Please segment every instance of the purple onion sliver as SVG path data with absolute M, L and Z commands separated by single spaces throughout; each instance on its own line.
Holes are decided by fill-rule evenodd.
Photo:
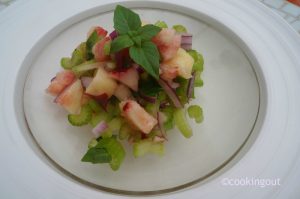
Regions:
M 163 117 L 162 113 L 158 111 L 157 114 L 158 128 L 159 126 L 160 132 L 162 137 L 166 139 L 166 135 L 165 130 L 163 125 L 164 121 L 163 122 Z
M 195 72 L 193 72 L 192 75 L 193 76 L 189 79 L 187 93 L 187 97 L 189 100 L 192 96 L 192 94 L 194 86 L 195 76 Z
M 106 122 L 102 121 L 98 123 L 92 130 L 92 132 L 95 138 L 98 138 L 104 130 L 108 128 L 108 124 L 107 126 Z
M 181 45 L 181 49 L 182 48 L 185 50 L 191 50 L 192 48 L 192 44 L 186 44 L 182 43 Z
M 163 109 L 167 107 L 169 104 L 169 102 L 168 101 L 164 101 L 163 103 L 162 101 L 159 107 L 159 108 Z
M 168 83 L 161 79 L 159 79 L 158 82 L 165 91 L 166 93 L 169 97 L 173 103 L 176 108 L 181 108 L 183 107 L 178 97 L 175 92 L 170 86 Z
M 87 88 L 91 82 L 93 78 L 89 77 L 81 77 L 81 81 L 84 88 Z
M 51 82 L 55 80 L 56 78 L 57 77 L 53 77 L 50 81 Z
M 109 35 L 112 40 L 114 40 L 118 35 L 115 29 L 114 31 L 112 31 Z
M 192 35 L 190 34 L 182 34 L 181 37 L 181 44 L 192 44 Z
M 134 62 L 133 66 L 137 71 L 140 75 L 141 74 L 145 72 L 145 70 L 139 65 L 135 63 Z
M 154 104 L 156 101 L 156 97 L 148 96 L 141 94 L 140 93 L 140 97 L 146 101 Z

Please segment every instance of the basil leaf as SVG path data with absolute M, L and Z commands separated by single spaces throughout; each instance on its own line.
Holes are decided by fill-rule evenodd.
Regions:
M 116 31 L 120 34 L 125 34 L 131 30 L 137 30 L 140 26 L 141 28 L 141 21 L 139 15 L 135 13 L 129 9 L 124 7 L 120 5 L 117 5 L 115 10 L 114 13 L 114 20 L 113 18 L 114 23 L 114 27 Z
M 132 37 L 132 39 L 134 43 L 137 47 L 141 47 L 141 44 L 142 40 L 140 36 L 134 36 L 136 37 Z
M 91 147 L 83 157 L 81 160 L 83 162 L 90 162 L 94 164 L 99 163 L 107 163 L 111 162 L 112 158 L 110 154 L 108 153 L 106 149 L 103 148 Z
M 159 77 L 159 53 L 157 47 L 150 41 L 145 41 L 147 42 L 143 42 L 141 48 L 134 46 L 130 47 L 129 54 L 130 52 L 130 57 L 138 64 L 143 67 L 146 71 L 147 72 L 156 79 L 160 78 Z
M 134 43 L 130 38 L 129 36 L 125 34 L 126 35 L 121 35 L 117 37 L 112 41 L 111 46 L 110 52 L 113 53 L 117 52 L 125 48 L 132 46 Z
M 150 77 L 149 77 L 145 80 L 141 79 L 139 82 L 139 92 L 144 95 L 149 96 L 157 96 L 159 92 L 163 90 L 162 88 L 157 82 L 154 78 Z
M 149 40 L 156 35 L 161 31 L 161 28 L 157 26 L 150 24 L 146 24 L 148 25 L 142 26 L 143 27 L 139 28 L 138 33 L 139 33 L 142 40 L 145 41 Z
M 125 151 L 122 145 L 119 141 L 118 142 L 114 136 L 109 138 L 104 138 L 100 140 L 96 146 L 96 148 L 98 147 L 102 147 L 106 149 L 107 151 L 111 156 L 110 167 L 114 170 L 118 170 L 120 166 L 124 159 L 125 155 Z
M 87 60 L 93 59 L 94 57 L 93 52 L 92 54 L 92 49 L 95 44 L 103 38 L 102 36 L 98 36 L 97 32 L 95 30 L 88 38 L 86 42 L 86 54 Z

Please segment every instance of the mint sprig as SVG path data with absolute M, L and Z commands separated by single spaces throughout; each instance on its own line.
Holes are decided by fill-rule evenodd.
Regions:
M 131 59 L 145 69 L 146 73 L 147 72 L 156 79 L 160 78 L 159 77 L 159 60 L 160 56 L 157 48 L 155 44 L 151 40 L 154 36 L 160 32 L 161 28 L 150 24 L 141 27 L 141 21 L 139 15 L 129 9 L 119 5 L 117 5 L 114 14 L 114 27 L 117 32 L 119 36 L 111 42 L 111 53 L 117 52 L 125 48 L 129 48 L 130 55 Z

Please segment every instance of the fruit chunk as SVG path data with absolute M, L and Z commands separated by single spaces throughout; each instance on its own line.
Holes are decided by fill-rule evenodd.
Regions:
M 176 32 L 174 29 L 170 29 L 164 28 L 151 40 L 156 44 L 163 59 L 163 61 L 166 61 L 174 57 L 181 44 L 181 36 L 176 34 Z
M 114 71 L 110 73 L 110 76 L 114 79 L 115 79 L 124 84 L 133 90 L 136 91 L 138 90 L 138 85 L 139 75 L 136 69 L 132 67 L 130 68 L 125 70 L 119 71 Z
M 105 61 L 105 60 L 109 59 L 109 53 L 108 55 L 106 51 L 105 53 L 105 47 L 109 45 L 110 45 L 111 40 L 110 37 L 106 37 L 104 38 L 99 41 L 93 46 L 92 51 L 94 55 L 94 57 L 96 61 Z
M 99 96 L 105 94 L 106 94 L 108 98 L 112 96 L 114 92 L 117 87 L 117 83 L 113 79 L 109 77 L 108 73 L 101 67 L 99 69 L 98 67 L 96 74 L 93 79 L 92 81 L 86 89 L 86 93 L 95 96 Z
M 114 93 L 114 94 L 120 101 L 127 100 L 127 99 L 131 98 L 132 95 L 130 89 L 126 86 L 122 84 L 119 84 L 116 89 Z
M 61 92 L 62 92 L 64 88 L 71 84 L 74 80 L 75 79 L 75 75 L 72 71 L 68 70 L 64 70 L 60 72 L 56 74 L 56 76 L 51 82 L 51 83 L 47 89 L 47 92 L 51 94 L 52 95 L 57 95 Z
M 87 35 L 88 37 L 95 31 L 96 31 L 98 36 L 106 37 L 105 36 L 107 35 L 107 31 L 101 27 L 99 26 L 93 26 L 95 27 L 91 27 Z
M 120 104 L 119 103 L 122 114 L 122 116 L 124 116 L 128 122 L 138 129 L 142 131 L 143 133 L 148 134 L 157 123 L 157 120 L 143 109 L 136 101 L 130 100 L 125 100 L 127 101 L 122 101 Z
M 81 101 L 83 93 L 83 88 L 79 79 L 73 82 L 73 83 L 63 90 L 61 94 L 59 94 L 55 100 L 55 102 L 64 107 L 69 113 L 74 114 L 78 114 L 80 113 L 81 105 Z
M 162 72 L 161 77 L 166 80 L 171 80 L 175 78 L 178 75 L 186 79 L 190 78 L 191 76 L 194 60 L 191 55 L 188 54 L 184 49 L 180 48 L 179 48 L 176 54 L 176 56 L 169 60 L 162 63 L 160 66 Z

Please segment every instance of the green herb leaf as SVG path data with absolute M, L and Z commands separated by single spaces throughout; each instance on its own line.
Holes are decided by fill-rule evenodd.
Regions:
M 138 33 L 139 33 L 142 40 L 142 41 L 146 41 L 149 40 L 156 35 L 161 31 L 161 28 L 157 26 L 150 24 L 146 24 L 148 25 L 142 26 L 143 27 L 139 28 Z
M 118 169 L 123 161 L 123 160 L 125 156 L 125 151 L 122 145 L 119 141 L 117 141 L 115 137 L 112 137 L 108 138 L 104 138 L 100 140 L 96 146 L 96 148 L 101 147 L 105 148 L 110 155 L 111 155 L 111 158 L 110 165 L 113 170 L 118 170 Z
M 114 27 L 117 32 L 122 35 L 123 34 L 125 34 L 132 30 L 137 30 L 140 26 L 141 28 L 141 21 L 139 15 L 134 12 L 131 10 L 120 5 L 117 5 L 115 10 L 114 13 Z
M 150 77 L 148 77 L 147 80 L 140 80 L 139 83 L 139 92 L 144 95 L 149 96 L 157 96 L 158 93 L 163 90 L 162 88 L 157 82 L 154 78 Z
M 111 162 L 112 158 L 111 156 L 105 148 L 103 148 L 91 147 L 83 157 L 81 160 L 83 162 L 90 162 L 94 164 L 99 163 L 107 163 Z
M 113 53 L 117 52 L 123 49 L 134 45 L 134 43 L 130 38 L 128 35 L 121 35 L 117 37 L 112 41 L 111 46 L 110 52 Z
M 131 39 L 135 42 L 134 43 L 137 47 L 141 47 L 142 40 L 140 36 L 136 36 Z
M 130 52 L 130 57 L 138 64 L 143 67 L 146 71 L 147 72 L 156 79 L 160 78 L 159 77 L 159 53 L 157 47 L 150 41 L 145 41 L 147 42 L 143 42 L 141 48 L 134 46 L 130 47 L 129 54 Z
M 96 31 L 94 31 L 88 38 L 86 42 L 86 54 L 87 60 L 93 59 L 94 57 L 93 52 L 92 54 L 92 49 L 95 44 L 103 38 L 99 36 L 98 35 Z

